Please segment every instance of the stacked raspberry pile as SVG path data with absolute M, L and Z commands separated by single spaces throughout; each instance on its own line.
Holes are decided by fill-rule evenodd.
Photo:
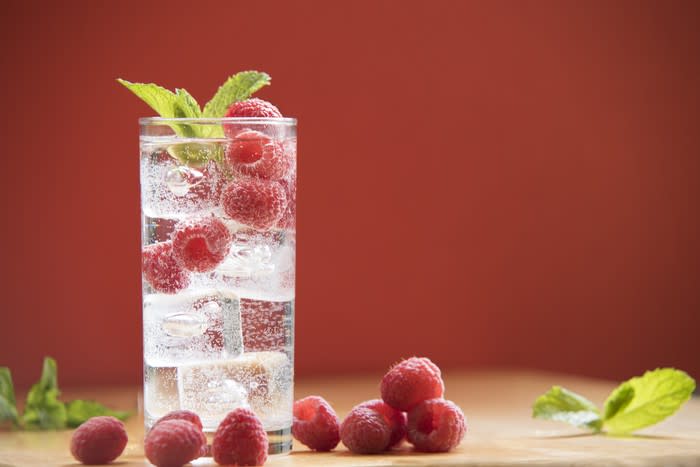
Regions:
M 443 399 L 444 385 L 439 368 L 427 358 L 414 357 L 403 361 L 392 367 L 383 378 L 380 387 L 382 399 L 370 400 L 355 406 L 341 423 L 331 406 L 320 396 L 309 396 L 294 403 L 294 421 L 292 432 L 295 438 L 313 450 L 320 451 L 331 451 L 341 441 L 350 451 L 361 454 L 373 454 L 383 452 L 400 445 L 405 437 L 420 452 L 446 452 L 458 446 L 466 432 L 465 418 L 460 408 L 453 402 Z

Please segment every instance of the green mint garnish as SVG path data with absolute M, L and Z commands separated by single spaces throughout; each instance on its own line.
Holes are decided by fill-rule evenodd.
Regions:
M 184 107 L 188 106 L 181 103 L 186 99 L 169 90 L 152 83 L 134 83 L 121 79 L 116 80 L 126 87 L 139 97 L 145 102 L 162 117 L 167 118 L 175 118 L 179 115 L 183 115 L 187 113 Z
M 223 150 L 221 146 L 216 144 L 190 142 L 192 143 L 181 143 L 170 145 L 167 149 L 168 153 L 183 163 L 196 167 L 201 167 L 206 165 L 207 161 L 212 160 L 219 162 L 223 159 Z
M 695 388 L 695 381 L 685 372 L 671 368 L 664 368 L 646 372 L 643 376 L 633 378 L 619 385 L 606 399 L 602 416 L 597 408 L 584 397 L 560 387 L 556 386 L 536 400 L 533 406 L 533 417 L 566 422 L 579 427 L 586 427 L 596 432 L 604 431 L 616 435 L 624 435 L 655 424 L 675 413 L 691 396 Z
M 623 383 L 619 386 L 609 395 L 604 404 L 604 418 L 608 420 L 614 417 L 619 412 L 629 405 L 630 402 L 634 399 L 635 391 L 629 381 Z
M 199 105 L 194 97 L 186 90 L 178 88 L 175 92 L 177 99 L 176 111 L 175 113 L 178 118 L 198 118 L 202 117 L 202 112 Z
M 254 71 L 244 71 L 233 75 L 220 87 L 210 101 L 204 106 L 203 113 L 203 117 L 215 118 L 219 118 L 223 117 L 230 106 L 235 102 L 246 100 L 254 93 L 266 85 L 270 84 L 271 80 L 270 76 L 266 73 Z
M 197 102 L 186 90 L 180 89 L 176 89 L 176 93 L 152 83 L 132 83 L 121 79 L 116 80 L 126 87 L 139 97 L 163 118 L 196 118 L 201 117 L 201 111 Z M 199 136 L 196 128 L 191 125 L 173 124 L 171 126 L 178 136 L 187 137 L 195 137 Z
M 695 388 L 695 381 L 685 372 L 671 368 L 666 368 L 646 372 L 643 376 L 633 378 L 624 383 L 613 392 L 606 402 L 606 412 L 608 405 L 617 409 L 611 409 L 610 416 L 605 419 L 606 430 L 614 434 L 626 434 L 654 424 L 675 413 L 691 396 Z
M 65 428 L 67 416 L 64 404 L 57 399 L 60 393 L 57 383 L 57 369 L 55 360 L 47 356 L 44 361 L 42 374 L 39 382 L 32 386 L 28 394 L 25 409 L 23 416 L 23 424 L 26 429 L 58 429 Z
M 4 424 L 10 422 L 14 428 L 22 428 L 30 430 L 46 430 L 77 427 L 91 417 L 103 415 L 113 416 L 123 421 L 130 416 L 129 412 L 112 410 L 94 401 L 75 400 L 65 404 L 57 399 L 60 393 L 57 378 L 57 366 L 55 360 L 45 356 L 41 378 L 28 392 L 24 413 L 20 418 L 16 408 L 15 394 L 10 370 L 5 367 L 0 367 L 0 427 Z
M 176 89 L 174 93 L 169 90 L 152 83 L 134 83 L 121 79 L 116 79 L 144 101 L 163 118 L 223 118 L 227 110 L 233 103 L 247 99 L 254 93 L 264 86 L 269 85 L 271 80 L 269 75 L 263 72 L 253 71 L 244 71 L 235 74 L 228 78 L 202 110 L 194 97 L 189 94 L 185 89 Z M 223 136 L 223 131 L 220 125 L 203 124 L 199 125 L 169 124 L 178 136 L 196 138 L 214 138 Z M 201 163 L 201 160 L 190 160 L 178 155 L 177 158 L 186 163 Z M 217 154 L 210 154 L 208 158 L 214 158 Z
M 594 404 L 585 398 L 573 392 L 558 386 L 554 386 L 549 391 L 538 398 L 533 407 L 533 417 L 538 418 L 565 422 L 578 427 L 586 427 L 598 432 L 601 428 L 602 422 L 600 414 Z
M 112 416 L 121 420 L 126 420 L 130 415 L 130 413 L 125 411 L 115 411 L 108 408 L 103 405 L 93 401 L 75 400 L 65 404 L 67 413 L 67 426 L 71 428 L 77 427 L 90 418 L 97 416 Z
M 0 367 L 0 427 L 9 422 L 14 427 L 19 427 L 19 422 L 18 413 L 17 413 L 15 396 L 12 378 L 9 368 L 5 367 Z

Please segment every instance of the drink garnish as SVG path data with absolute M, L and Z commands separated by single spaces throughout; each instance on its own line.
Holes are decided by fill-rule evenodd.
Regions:
M 684 372 L 673 368 L 662 368 L 648 371 L 642 376 L 632 378 L 622 383 L 611 392 L 604 404 L 604 409 L 602 413 L 592 402 L 580 395 L 559 386 L 554 386 L 546 393 L 537 398 L 533 406 L 533 418 L 538 418 L 565 422 L 581 428 L 589 429 L 596 433 L 604 432 L 615 435 L 624 435 L 655 424 L 672 415 L 690 398 L 696 386 L 694 379 Z
M 57 366 L 55 360 L 45 356 L 41 378 L 28 392 L 24 412 L 20 417 L 17 411 L 11 374 L 7 367 L 0 367 L 0 426 L 8 422 L 15 428 L 23 428 L 29 430 L 39 430 L 62 429 L 68 427 L 76 427 L 94 416 L 113 416 L 123 421 L 131 415 L 127 412 L 115 411 L 93 401 L 75 400 L 65 403 L 58 399 L 60 392 L 57 381 Z

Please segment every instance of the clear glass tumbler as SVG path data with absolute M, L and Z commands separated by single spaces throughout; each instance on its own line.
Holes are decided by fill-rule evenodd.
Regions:
M 211 435 L 228 412 L 239 407 L 251 408 L 261 420 L 268 433 L 271 454 L 287 452 L 291 449 L 293 386 L 296 213 L 296 119 L 283 118 L 172 119 L 148 118 L 140 119 L 144 372 L 144 412 L 147 431 L 158 418 L 175 409 L 193 410 L 201 417 L 205 432 Z

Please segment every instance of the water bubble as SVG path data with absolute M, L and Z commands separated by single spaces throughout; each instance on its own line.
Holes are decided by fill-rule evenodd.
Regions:
M 185 166 L 178 166 L 168 170 L 165 176 L 165 183 L 173 194 L 180 196 L 186 195 L 190 189 L 203 181 L 204 177 L 203 173 L 193 168 Z
M 175 313 L 165 317 L 163 320 L 161 325 L 166 334 L 173 337 L 193 337 L 201 335 L 204 333 L 208 326 L 207 320 L 204 316 L 191 314 L 192 313 Z

